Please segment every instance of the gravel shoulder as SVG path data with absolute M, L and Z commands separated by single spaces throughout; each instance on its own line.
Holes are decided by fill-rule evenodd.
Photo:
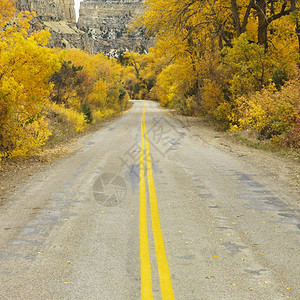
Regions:
M 129 108 L 125 111 L 111 117 L 92 127 L 87 131 L 78 135 L 77 137 L 70 139 L 62 143 L 57 144 L 53 146 L 46 146 L 39 151 L 36 155 L 29 157 L 4 160 L 0 163 L 0 207 L 7 203 L 10 195 L 15 193 L 19 185 L 24 184 L 34 175 L 44 170 L 48 166 L 54 163 L 57 159 L 73 155 L 76 151 L 80 150 L 82 146 L 81 140 L 87 138 L 96 131 L 108 126 L 117 118 L 123 114 L 129 111 L 132 105 L 129 105 Z
M 288 192 L 298 195 L 299 200 L 297 204 L 300 204 L 300 162 L 299 155 L 294 155 L 295 153 L 286 154 L 259 149 L 246 145 L 236 139 L 233 134 L 225 132 L 218 131 L 201 118 L 183 116 L 171 111 L 164 111 L 168 116 L 176 119 L 182 123 L 190 131 L 192 135 L 206 143 L 221 150 L 242 158 L 246 162 L 261 170 L 270 177 L 280 183 L 280 186 L 286 188 Z M 247 137 L 243 137 L 243 139 L 247 139 Z M 259 142 L 257 139 L 256 143 Z

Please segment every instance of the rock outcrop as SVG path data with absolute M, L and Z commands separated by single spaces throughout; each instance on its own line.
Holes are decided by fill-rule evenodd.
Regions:
M 116 56 L 121 53 L 127 50 L 137 51 L 144 48 L 148 48 L 149 44 L 149 40 L 145 38 L 144 32 L 128 32 L 130 25 L 135 17 L 139 15 L 143 12 L 143 0 L 84 0 L 81 4 L 79 14 L 78 27 L 79 29 L 88 33 L 92 47 L 97 52 L 104 52 L 108 54 Z
M 116 56 L 127 50 L 137 51 L 141 49 L 147 49 L 149 45 L 149 40 L 145 38 L 144 31 L 127 33 L 130 25 L 134 18 L 143 12 L 143 0 L 85 0 L 81 2 L 78 22 L 76 25 L 76 17 L 75 13 L 74 0 L 17 0 L 17 5 L 19 10 L 35 11 L 37 15 L 33 23 L 34 29 L 42 29 L 47 28 L 50 30 L 52 39 L 49 43 L 49 47 L 72 48 L 76 48 L 85 49 L 91 53 L 104 52 L 109 55 Z
M 49 47 L 71 48 L 76 48 L 85 49 L 92 52 L 89 42 L 89 39 L 86 33 L 79 30 L 76 25 L 75 5 L 74 0 L 17 0 L 17 6 L 19 10 L 36 11 L 36 17 L 33 22 L 33 29 L 43 29 L 48 28 L 51 33 L 51 39 L 49 42 Z
M 18 0 L 18 8 L 21 10 L 35 11 L 38 17 L 43 21 L 64 21 L 68 22 L 73 25 L 76 25 L 76 20 L 74 4 L 74 0 Z

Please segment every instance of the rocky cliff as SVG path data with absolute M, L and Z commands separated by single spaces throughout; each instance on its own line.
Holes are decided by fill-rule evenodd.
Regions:
M 77 24 L 76 23 L 75 11 L 74 4 L 74 0 L 18 0 L 18 8 L 21 10 L 35 11 L 38 17 L 43 21 L 64 21 L 68 22 L 73 25 Z
M 17 0 L 17 8 L 20 10 L 36 11 L 36 17 L 33 23 L 34 29 L 43 29 L 48 28 L 51 33 L 51 39 L 49 43 L 49 47 L 72 48 L 76 48 L 85 49 L 92 52 L 90 45 L 88 36 L 86 33 L 79 30 L 76 25 L 76 20 L 74 4 L 74 0 Z
M 121 52 L 128 50 L 136 51 L 142 48 L 148 48 L 149 42 L 145 37 L 144 32 L 137 32 L 127 33 L 130 25 L 134 18 L 143 12 L 143 0 L 85 0 L 81 4 L 80 8 L 78 24 L 79 29 L 88 33 L 90 40 L 93 45 L 94 51 L 104 52 L 111 55 L 117 55 Z
M 149 42 L 145 37 L 143 32 L 138 32 L 128 33 L 128 29 L 135 16 L 141 14 L 143 10 L 143 0 L 85 0 L 81 3 L 78 23 L 76 23 L 74 0 L 17 0 L 17 5 L 19 10 L 35 11 L 37 15 L 33 25 L 35 29 L 48 28 L 51 33 L 52 39 L 49 43 L 49 47 L 74 48 L 85 49 L 91 53 L 104 52 L 112 56 L 117 56 L 121 53 L 127 50 L 131 50 L 136 51 L 144 48 L 148 48 Z

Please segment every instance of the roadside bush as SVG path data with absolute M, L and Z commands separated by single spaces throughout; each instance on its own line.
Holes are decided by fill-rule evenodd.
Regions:
M 250 129 L 257 133 L 258 137 L 262 139 L 265 138 L 269 139 L 276 136 L 280 136 L 286 133 L 294 130 L 297 126 L 295 126 L 295 120 L 298 120 L 299 116 L 300 98 L 300 80 L 294 80 L 286 83 L 281 89 L 281 91 L 277 91 L 274 85 L 271 85 L 261 91 L 253 93 L 248 96 L 242 96 L 237 99 L 238 109 L 240 128 L 245 129 Z
M 1 129 L 1 133 L 0 137 L 1 141 L 1 153 L 0 157 L 8 157 L 10 158 L 19 156 L 20 157 L 26 156 L 31 154 L 39 148 L 44 145 L 51 133 L 48 127 L 48 121 L 43 116 L 39 115 L 33 119 L 29 120 L 24 119 L 20 120 L 17 116 L 18 120 L 11 119 L 12 124 L 4 124 Z
M 73 64 L 70 60 L 68 61 L 62 60 L 62 64 L 60 70 L 53 74 L 50 79 L 50 83 L 53 84 L 53 89 L 50 98 L 51 101 L 59 104 L 63 104 L 67 107 L 71 107 L 80 110 L 85 98 L 91 93 L 93 88 L 93 84 L 89 75 L 83 68 L 81 65 L 77 66 Z
M 87 125 L 87 123 L 84 114 L 75 110 L 71 108 L 67 108 L 63 105 L 59 105 L 54 103 L 52 103 L 47 106 L 46 111 L 49 114 L 54 113 L 58 119 L 62 122 L 67 122 L 71 128 L 72 128 L 77 132 L 82 132 L 86 129 Z
M 272 76 L 272 80 L 274 83 L 278 91 L 282 86 L 283 86 L 286 81 L 288 81 L 288 75 L 286 69 L 284 68 L 280 69 L 279 68 L 275 69 Z
M 268 85 L 272 75 L 274 66 L 270 57 L 265 52 L 263 47 L 255 43 L 249 42 L 247 34 L 245 33 L 235 40 L 232 48 L 226 48 L 222 50 L 223 58 L 221 68 L 225 74 L 225 78 L 229 85 L 229 90 L 234 99 L 235 98 L 252 92 L 261 90 L 264 86 Z
M 293 124 L 289 130 L 279 139 L 280 143 L 285 147 L 291 148 L 297 150 L 299 150 L 300 148 L 300 112 L 299 110 L 297 116 L 293 116 L 292 119 Z
M 234 121 L 235 117 L 233 113 L 231 112 L 233 111 L 232 107 L 229 103 L 225 102 L 223 102 L 216 108 L 213 115 L 215 119 L 218 123 L 219 128 L 222 130 L 227 130 L 233 127 L 235 122 Z
M 201 106 L 204 112 L 210 115 L 214 115 L 214 113 L 218 106 L 222 103 L 224 103 L 224 96 L 222 91 L 222 87 L 217 83 L 216 82 L 209 79 L 204 79 L 204 84 L 202 90 L 202 97 Z
M 85 101 L 82 105 L 81 108 L 81 110 L 84 115 L 86 122 L 90 124 L 90 123 L 94 122 L 93 121 L 92 109 L 89 103 Z
M 105 113 L 102 111 L 98 109 L 96 110 L 94 110 L 93 113 L 93 118 L 96 123 L 102 121 L 105 117 Z

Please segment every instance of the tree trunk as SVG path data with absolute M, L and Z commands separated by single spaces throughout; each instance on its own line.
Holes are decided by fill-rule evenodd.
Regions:
M 246 27 L 248 23 L 248 21 L 252 8 L 254 8 L 254 0 L 250 0 L 248 5 L 247 6 L 247 7 L 243 20 L 241 28 L 241 33 L 247 32 L 246 31 Z
M 296 20 L 296 33 L 298 40 L 298 51 L 300 55 L 300 25 L 298 20 Z M 296 10 L 296 0 L 291 0 L 291 10 L 294 11 Z
M 238 6 L 236 0 L 231 0 L 231 7 L 233 19 L 233 21 L 237 36 L 238 37 L 240 36 L 242 32 L 241 31 L 241 25 L 239 15 L 239 11 Z
M 297 35 L 299 48 L 298 49 L 299 55 L 300 53 L 300 25 L 298 21 L 296 21 L 296 33 Z
M 268 23 L 266 15 L 266 1 L 264 0 L 256 0 L 256 7 L 258 18 L 258 42 L 259 44 L 264 46 L 264 47 L 267 52 L 268 46 L 268 34 L 267 36 Z

